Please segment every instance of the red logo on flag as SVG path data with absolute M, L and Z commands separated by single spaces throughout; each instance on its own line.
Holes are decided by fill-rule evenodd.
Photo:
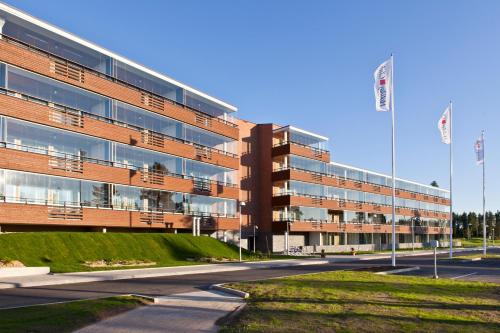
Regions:
M 381 79 L 383 80 L 380 80 L 380 85 L 385 85 L 386 84 L 386 80 L 385 79 Z

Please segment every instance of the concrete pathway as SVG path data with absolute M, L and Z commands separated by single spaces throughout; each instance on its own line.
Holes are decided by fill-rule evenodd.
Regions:
M 217 320 L 228 315 L 234 311 L 243 307 L 245 303 L 242 298 L 237 297 L 216 291 L 197 291 L 188 293 L 173 295 L 166 297 L 155 298 L 155 304 L 138 308 L 121 314 L 76 331 L 78 333 L 139 333 L 146 332 L 150 333 L 169 332 L 180 332 L 184 333 L 205 332 L 217 332 L 219 328 L 216 324 Z

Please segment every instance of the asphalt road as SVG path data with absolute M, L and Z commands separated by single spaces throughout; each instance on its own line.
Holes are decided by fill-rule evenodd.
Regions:
M 447 259 L 448 255 L 440 255 L 437 263 L 438 267 L 437 271 L 439 278 L 446 278 L 462 280 L 489 282 L 500 283 L 500 259 L 484 259 L 480 261 L 468 261 L 462 262 L 458 260 L 451 260 Z M 400 274 L 403 275 L 410 275 L 432 277 L 434 273 L 434 265 L 433 256 L 427 256 L 423 257 L 414 257 L 407 261 L 413 265 L 420 266 L 420 270 Z M 500 248 L 493 249 L 489 249 L 487 253 L 494 254 L 500 254 Z M 463 253 L 458 253 L 455 255 L 462 255 L 476 253 L 479 251 Z M 407 260 L 403 259 L 398 262 L 406 264 Z
M 335 263 L 329 264 L 280 268 L 261 269 L 215 273 L 123 280 L 35 287 L 8 289 L 0 290 L 0 309 L 85 299 L 105 297 L 128 294 L 138 294 L 152 296 L 162 296 L 195 291 L 201 289 L 206 289 L 210 285 L 216 283 L 256 280 L 302 274 L 385 265 L 389 266 L 391 262 L 387 259 L 375 260 L 346 263 Z M 464 280 L 475 280 L 488 281 L 500 283 L 500 268 L 497 261 L 488 260 L 464 263 L 445 260 L 446 255 L 439 255 L 443 259 L 438 261 L 438 275 L 443 278 L 456 278 Z M 421 270 L 408 273 L 408 275 L 433 276 L 433 256 L 398 257 L 397 264 L 407 266 L 420 266 Z M 496 249 L 495 253 L 500 253 L 500 249 Z

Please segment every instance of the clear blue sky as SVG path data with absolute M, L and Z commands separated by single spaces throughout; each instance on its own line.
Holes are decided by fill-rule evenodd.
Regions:
M 448 187 L 448 146 L 441 144 L 436 123 L 450 99 L 454 102 L 455 175 L 454 192 L 456 210 L 481 210 L 481 168 L 475 165 L 473 144 L 483 128 L 486 132 L 487 209 L 496 210 L 500 207 L 500 1 L 256 1 L 188 1 L 95 1 L 6 0 L 6 2 L 67 30 L 237 106 L 239 117 L 253 121 L 293 125 L 330 137 L 330 148 L 335 161 L 386 173 L 390 173 L 390 114 L 374 112 L 372 77 L 374 69 L 394 51 L 395 57 L 395 82 L 397 130 L 397 176 L 428 184 L 435 179 L 441 187 Z

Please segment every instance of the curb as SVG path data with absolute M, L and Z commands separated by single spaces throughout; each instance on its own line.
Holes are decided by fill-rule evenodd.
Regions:
M 471 262 L 480 261 L 483 259 L 480 257 L 477 258 L 465 259 L 459 261 L 463 263 Z
M 198 265 L 190 267 L 191 269 L 186 268 L 190 266 L 181 266 L 187 269 L 176 271 L 160 272 L 163 267 L 155 268 L 151 268 L 148 271 L 140 273 L 136 272 L 132 269 L 126 271 L 127 274 L 112 275 L 113 272 L 104 271 L 92 272 L 85 272 L 65 273 L 49 275 L 43 275 L 57 277 L 57 279 L 52 280 L 19 282 L 7 281 L 0 281 L 0 289 L 6 289 L 67 284 L 95 282 L 145 278 L 177 276 L 196 274 L 201 274 L 247 270 L 255 269 L 289 267 L 327 264 L 331 261 L 314 259 L 294 260 L 275 260 L 271 262 L 256 262 L 249 265 L 236 263 L 226 264 L 220 264 Z M 206 270 L 201 270 L 195 269 L 201 266 Z
M 361 260 L 365 261 L 390 258 L 390 254 L 384 255 L 383 254 L 364 258 L 360 257 L 356 258 L 350 257 L 340 259 L 336 258 L 316 259 L 318 258 L 290 259 L 274 260 L 259 262 L 245 262 L 242 264 L 251 264 L 246 266 L 239 263 L 217 264 L 208 264 L 191 266 L 178 266 L 179 271 L 160 272 L 167 267 L 150 268 L 140 273 L 135 269 L 130 269 L 114 271 L 105 271 L 83 272 L 67 273 L 47 275 L 42 276 L 51 276 L 55 279 L 46 279 L 42 281 L 0 281 L 0 290 L 5 289 L 30 287 L 82 283 L 131 279 L 174 276 L 234 271 L 254 269 L 286 267 L 327 264 L 358 261 Z M 427 255 L 431 253 L 419 252 L 415 253 L 401 253 L 397 255 L 398 257 Z M 456 249 L 455 252 L 478 250 L 474 248 L 467 248 L 465 249 Z M 205 271 L 198 271 L 197 268 L 206 267 Z M 113 273 L 123 273 L 113 276 Z M 447 253 L 445 249 L 440 253 Z
M 225 293 L 240 297 L 244 299 L 246 299 L 250 297 L 249 293 L 223 286 L 225 284 L 214 284 L 209 287 L 210 290 L 216 290 Z
M 416 267 L 412 267 L 406 268 L 393 270 L 387 271 L 377 272 L 374 274 L 381 275 L 387 275 L 400 273 L 413 271 L 418 270 L 421 268 L 418 266 L 414 266 Z

